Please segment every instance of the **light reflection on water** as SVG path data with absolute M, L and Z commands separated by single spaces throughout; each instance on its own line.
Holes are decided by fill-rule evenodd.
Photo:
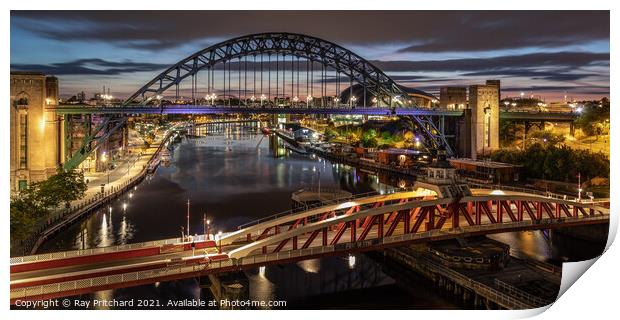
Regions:
M 185 225 L 186 200 L 191 197 L 191 233 L 203 233 L 202 218 L 205 213 L 212 222 L 212 230 L 231 230 L 241 224 L 291 208 L 291 193 L 305 186 L 317 186 L 319 177 L 323 187 L 338 187 L 356 193 L 364 193 L 372 190 L 384 192 L 392 185 L 411 184 L 411 181 L 368 174 L 349 166 L 335 163 L 319 158 L 298 155 L 283 147 L 281 141 L 266 137 L 259 133 L 260 124 L 240 125 L 211 125 L 198 134 L 208 134 L 205 138 L 187 139 L 176 145 L 171 153 L 172 159 L 169 166 L 159 168 L 156 173 L 129 193 L 110 203 L 110 209 L 104 208 L 80 223 L 71 227 L 43 245 L 40 252 L 47 252 L 125 244 L 180 236 L 180 226 Z M 381 267 L 363 255 L 353 255 L 349 257 L 333 257 L 303 261 L 283 266 L 270 266 L 245 272 L 250 280 L 250 297 L 261 300 L 286 299 L 306 299 L 315 295 L 357 288 L 393 285 L 395 281 L 381 273 Z M 200 295 L 197 283 L 191 279 L 130 288 L 97 292 L 95 297 L 148 297 L 156 299 L 195 298 Z M 540 231 L 501 234 L 493 236 L 498 240 L 508 243 L 515 249 L 541 260 L 546 260 L 557 253 Z M 433 303 L 418 300 L 420 307 L 430 307 Z M 82 244 L 82 231 L 86 240 Z

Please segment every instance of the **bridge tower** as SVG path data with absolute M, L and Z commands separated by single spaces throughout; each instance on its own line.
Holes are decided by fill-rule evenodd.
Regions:
M 46 179 L 55 173 L 57 168 L 61 161 L 60 156 L 61 143 L 60 141 L 61 123 L 53 107 L 58 106 L 58 81 L 56 77 L 34 72 L 10 72 L 10 175 L 11 191 L 16 191 L 27 187 L 29 183 Z
M 485 85 L 473 85 L 469 87 L 469 109 L 471 110 L 470 127 L 471 153 L 464 155 L 475 159 L 479 156 L 486 157 L 490 152 L 499 148 L 499 87 L 495 84 L 489 84 Z

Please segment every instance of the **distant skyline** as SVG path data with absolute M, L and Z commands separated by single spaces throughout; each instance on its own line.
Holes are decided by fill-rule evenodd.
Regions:
M 247 34 L 272 31 L 303 33 L 337 43 L 355 52 L 375 64 L 401 84 L 437 94 L 440 86 L 481 84 L 487 79 L 501 79 L 503 96 L 516 96 L 520 93 L 539 95 L 549 100 L 559 100 L 566 96 L 577 99 L 598 99 L 609 94 L 609 48 L 610 17 L 608 11 L 11 11 L 11 70 L 38 71 L 59 77 L 61 95 L 67 97 L 84 90 L 89 98 L 103 86 L 110 87 L 113 95 L 121 98 L 128 96 L 169 66 L 197 51 L 230 38 Z

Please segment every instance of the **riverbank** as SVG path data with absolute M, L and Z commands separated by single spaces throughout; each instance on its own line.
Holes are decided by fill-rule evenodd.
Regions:
M 146 175 L 154 170 L 159 164 L 159 153 L 172 134 L 172 129 L 165 136 L 155 140 L 153 144 L 132 161 L 128 159 L 126 169 L 124 165 L 119 166 L 118 169 L 123 171 L 119 176 L 112 180 L 105 186 L 105 190 L 102 192 L 98 180 L 102 180 L 105 176 L 100 175 L 97 180 L 90 182 L 84 197 L 71 203 L 70 208 L 52 213 L 45 223 L 36 229 L 32 236 L 16 244 L 11 245 L 11 256 L 31 254 L 35 254 L 41 244 L 49 238 L 67 227 L 78 221 L 107 203 L 115 199 L 120 195 L 126 192 L 142 181 Z

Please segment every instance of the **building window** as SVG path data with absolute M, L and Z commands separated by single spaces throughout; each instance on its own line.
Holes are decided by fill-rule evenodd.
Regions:
M 21 191 L 27 189 L 28 185 L 27 184 L 27 180 L 19 180 L 18 183 L 18 190 Z
M 28 129 L 28 114 L 19 114 L 19 139 L 20 137 L 19 144 L 19 169 L 27 169 L 27 162 L 28 140 L 27 142 L 28 137 L 27 133 Z

